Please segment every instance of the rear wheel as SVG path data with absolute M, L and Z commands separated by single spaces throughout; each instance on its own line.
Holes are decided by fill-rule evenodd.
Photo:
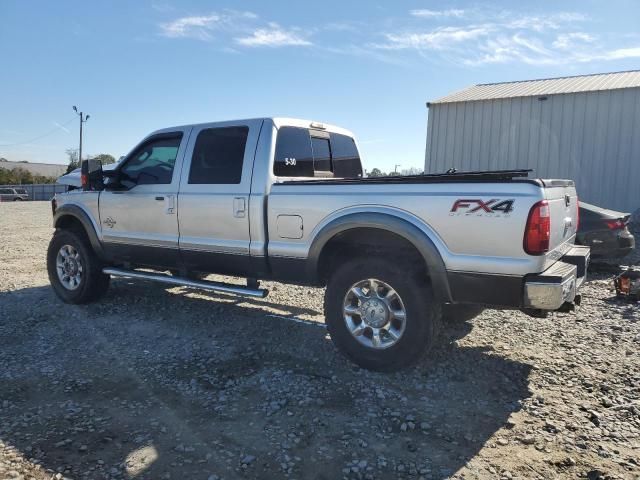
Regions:
M 57 230 L 50 242 L 47 254 L 47 265 L 49 280 L 56 294 L 66 303 L 77 304 L 87 303 L 97 300 L 107 291 L 110 280 L 109 276 L 102 273 L 102 263 L 97 256 L 83 233 L 72 230 Z
M 14 201 L 22 201 L 22 199 L 20 198 L 15 198 Z
M 341 352 L 361 367 L 381 371 L 394 371 L 415 363 L 431 348 L 438 333 L 442 306 L 435 301 L 428 281 L 418 271 L 412 272 L 386 261 L 379 260 L 355 259 L 339 267 L 329 281 L 325 296 L 325 314 L 327 327 L 332 339 Z

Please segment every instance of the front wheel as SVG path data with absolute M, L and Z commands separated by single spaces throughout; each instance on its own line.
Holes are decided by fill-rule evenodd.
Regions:
M 415 363 L 431 348 L 438 333 L 441 314 L 441 305 L 435 301 L 428 281 L 419 271 L 409 272 L 390 262 L 379 260 L 356 259 L 342 265 L 331 277 L 325 295 L 325 314 L 327 327 L 333 341 L 341 352 L 361 367 L 379 371 L 394 371 Z
M 102 263 L 97 256 L 84 236 L 79 232 L 68 230 L 57 230 L 50 242 L 47 254 L 47 265 L 49 280 L 57 296 L 67 303 L 76 304 L 88 303 L 96 300 L 107 291 L 110 280 L 109 275 L 102 274 Z

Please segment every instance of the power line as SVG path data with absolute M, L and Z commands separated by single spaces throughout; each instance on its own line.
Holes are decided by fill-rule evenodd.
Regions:
M 6 144 L 0 144 L 0 147 L 14 146 L 19 145 L 28 144 L 46 137 L 53 134 L 60 130 L 60 127 L 64 127 L 71 123 L 71 122 L 75 120 L 75 116 L 68 121 L 60 125 L 56 126 L 56 129 L 51 130 L 44 134 L 29 140 L 21 142 Z

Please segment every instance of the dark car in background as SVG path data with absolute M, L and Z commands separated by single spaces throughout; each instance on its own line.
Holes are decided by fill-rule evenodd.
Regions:
M 580 218 L 579 226 L 576 236 L 576 244 L 590 246 L 592 258 L 621 258 L 630 253 L 635 248 L 635 239 L 628 227 L 630 214 L 618 212 L 581 202 L 579 210 Z

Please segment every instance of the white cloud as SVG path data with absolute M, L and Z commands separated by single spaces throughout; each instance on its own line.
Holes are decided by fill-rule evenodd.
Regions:
M 172 38 L 187 37 L 199 38 L 205 40 L 210 38 L 210 33 L 214 27 L 221 19 L 220 15 L 214 14 L 208 15 L 183 17 L 168 23 L 160 24 L 161 35 Z
M 593 43 L 596 39 L 595 37 L 589 34 L 582 32 L 572 32 L 570 33 L 564 33 L 557 36 L 555 41 L 553 41 L 552 46 L 555 48 L 563 50 L 570 50 L 575 48 L 586 43 Z
M 417 9 L 409 11 L 412 16 L 426 18 L 444 18 L 448 17 L 461 18 L 465 16 L 466 12 L 462 9 L 433 10 L 427 9 Z
M 469 18 L 473 16 L 474 22 L 468 21 L 461 25 L 458 20 L 455 25 L 382 33 L 383 42 L 367 44 L 368 48 L 378 50 L 413 50 L 426 58 L 446 61 L 463 65 L 478 65 L 502 63 L 522 63 L 532 65 L 557 65 L 586 62 L 596 60 L 606 61 L 640 57 L 640 48 L 634 45 L 624 48 L 609 49 L 601 38 L 581 30 L 574 30 L 577 24 L 591 21 L 586 15 L 574 12 L 561 12 L 542 15 L 530 15 L 504 11 L 491 14 L 478 10 L 460 12 L 452 10 L 412 10 L 410 15 L 428 18 Z
M 386 34 L 387 43 L 376 46 L 379 48 L 392 50 L 401 49 L 428 49 L 441 50 L 449 48 L 453 45 L 472 40 L 488 34 L 490 30 L 487 26 L 467 27 L 466 28 L 448 27 L 441 27 L 425 33 L 418 33 Z
M 563 12 L 546 15 L 531 15 L 515 16 L 510 12 L 503 12 L 499 15 L 503 20 L 501 24 L 504 28 L 513 29 L 517 29 L 532 30 L 538 32 L 542 32 L 548 30 L 557 30 L 564 27 L 565 25 L 588 20 L 588 17 L 580 13 L 570 12 Z
M 296 46 L 308 46 L 313 44 L 294 30 L 283 30 L 277 23 L 270 23 L 268 28 L 261 28 L 256 30 L 249 36 L 236 38 L 235 41 L 242 46 L 251 47 L 260 47 L 264 46 L 269 47 Z
M 170 22 L 160 24 L 161 35 L 171 38 L 194 38 L 205 41 L 211 40 L 213 31 L 218 30 L 236 30 L 240 28 L 244 22 L 252 21 L 258 18 L 256 14 L 252 12 L 247 12 L 228 10 L 221 13 L 212 12 L 206 15 L 190 16 L 181 17 Z

